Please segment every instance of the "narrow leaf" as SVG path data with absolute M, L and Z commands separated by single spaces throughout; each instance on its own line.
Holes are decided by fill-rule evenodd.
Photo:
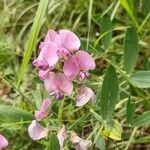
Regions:
M 126 108 L 126 113 L 127 121 L 131 124 L 134 118 L 135 107 L 135 103 L 132 103 L 130 99 L 131 98 L 129 98 Z
M 18 122 L 22 120 L 32 120 L 33 118 L 33 117 L 30 113 L 26 111 L 15 107 L 4 105 L 0 105 L 0 122 Z
M 112 24 L 109 17 L 108 16 L 104 16 L 101 21 L 101 34 L 102 34 L 111 30 L 112 30 L 113 26 L 112 28 Z M 102 38 L 102 44 L 105 50 L 107 50 L 110 44 L 112 36 L 112 32 L 110 32 Z
M 134 12 L 134 10 L 132 10 L 132 5 L 131 7 L 127 0 L 121 0 L 121 4 L 127 12 L 131 19 L 132 19 L 134 25 L 138 30 L 139 26 L 139 25 L 136 19 Z
M 40 31 L 41 27 L 43 23 L 43 21 L 45 14 L 46 10 L 49 0 L 41 0 L 38 7 L 35 18 L 33 24 L 27 45 L 27 48 L 24 54 L 24 56 L 20 71 L 17 84 L 18 87 L 22 79 L 28 64 L 32 54 L 34 48 L 36 43 L 36 41 L 38 37 L 38 35 Z
M 133 73 L 132 72 L 134 69 L 136 62 L 138 54 L 138 36 L 136 31 L 134 27 L 130 27 L 132 28 L 128 28 L 125 36 L 124 49 L 124 68 L 127 74 Z
M 146 112 L 135 119 L 134 120 L 132 124 L 132 126 L 137 126 L 135 127 L 144 126 L 150 124 L 150 111 L 149 111 L 147 112 Z
M 107 70 L 106 74 L 105 75 L 102 87 L 101 94 L 101 110 L 102 116 L 104 120 L 110 118 L 114 111 L 116 102 L 117 102 L 118 94 L 118 79 L 115 68 L 112 66 L 110 66 Z
M 49 140 L 48 150 L 60 150 L 60 147 L 58 139 L 56 135 L 55 134 L 51 134 Z
M 137 71 L 139 72 L 135 72 L 131 77 L 131 81 L 132 79 L 133 83 L 135 83 L 136 86 L 140 88 L 149 88 L 150 86 L 150 71 Z

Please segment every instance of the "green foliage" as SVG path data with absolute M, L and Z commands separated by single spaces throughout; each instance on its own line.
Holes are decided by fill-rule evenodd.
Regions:
M 104 33 L 109 31 L 112 30 L 112 22 L 111 22 L 109 17 L 108 16 L 104 16 L 101 21 L 101 34 L 105 34 Z M 110 44 L 112 36 L 112 32 L 110 32 L 102 38 L 102 45 L 104 46 L 104 50 L 107 50 Z
M 137 87 L 142 88 L 150 88 L 150 71 L 138 71 L 134 73 L 131 77 L 131 78 Z
M 113 66 L 109 66 L 109 67 L 106 72 L 103 83 L 101 93 L 101 110 L 102 116 L 104 120 L 111 118 L 112 115 L 114 111 L 116 102 L 117 102 L 118 94 L 118 79 L 115 68 Z
M 108 120 L 105 125 L 105 130 L 102 132 L 104 136 L 108 137 L 115 140 L 121 140 L 121 137 L 123 130 L 121 126 L 121 125 L 117 120 L 113 119 L 114 120 Z
M 146 112 L 143 114 L 134 119 L 133 123 L 132 121 L 132 126 L 140 127 L 141 126 L 149 125 L 150 123 L 150 111 Z
M 49 142 L 48 149 L 46 150 L 60 150 L 59 142 L 57 136 L 55 134 L 51 134 L 49 138 Z
M 33 25 L 32 27 L 30 36 L 27 44 L 27 48 L 25 52 L 23 60 L 20 71 L 18 79 L 18 81 L 17 85 L 19 86 L 20 83 L 27 67 L 29 61 L 31 57 L 33 50 L 35 47 L 35 45 L 37 41 L 38 35 L 40 31 L 41 27 L 43 23 L 43 21 L 46 11 L 49 0 L 41 0 L 39 4 L 38 10 L 37 10 Z
M 131 101 L 130 97 L 127 103 L 126 112 L 126 116 L 127 120 L 131 125 L 133 121 L 134 123 L 134 119 L 135 107 L 135 103 L 131 102 Z
M 134 69 L 137 59 L 138 53 L 138 36 L 135 28 L 133 27 L 129 28 L 128 27 L 126 34 L 124 44 L 124 68 L 127 74 L 131 74 Z
M 3 122 L 11 122 L 9 123 L 14 122 L 18 122 L 24 120 L 25 120 L 29 121 L 33 119 L 33 117 L 30 113 L 26 111 L 15 107 L 4 105 L 0 105 L 0 121 Z

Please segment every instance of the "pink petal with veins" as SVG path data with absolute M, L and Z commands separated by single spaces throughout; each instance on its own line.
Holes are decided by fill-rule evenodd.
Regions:
M 92 58 L 90 54 L 84 51 L 81 50 L 79 51 L 75 54 L 75 57 L 81 70 L 82 70 L 86 71 L 95 69 L 95 62 L 93 58 Z
M 30 124 L 28 128 L 28 132 L 31 139 L 32 138 L 34 140 L 39 140 L 43 138 L 47 137 L 48 131 L 48 129 L 47 128 L 43 128 L 36 120 L 33 120 L 31 124 Z

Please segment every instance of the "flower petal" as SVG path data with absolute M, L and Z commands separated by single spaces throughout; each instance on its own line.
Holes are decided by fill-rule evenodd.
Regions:
M 56 44 L 52 42 L 47 42 L 49 43 L 46 43 L 42 50 L 44 50 L 43 58 L 48 64 L 50 68 L 54 66 L 57 62 L 59 58 L 58 53 L 57 55 L 58 48 Z
M 45 88 L 48 92 L 54 92 L 55 90 L 59 90 L 58 86 L 57 77 L 56 73 L 52 72 L 49 72 L 44 80 L 44 84 Z
M 81 86 L 78 91 L 77 93 L 76 102 L 76 106 L 82 106 L 86 104 L 91 98 L 94 103 L 96 98 L 96 97 L 93 91 L 91 91 L 93 90 L 85 86 Z
M 72 32 L 68 30 L 62 29 L 64 30 L 60 30 L 59 33 L 61 40 L 62 46 L 70 51 L 73 51 L 78 50 L 81 44 L 79 38 Z
M 34 140 L 39 140 L 39 139 L 47 137 L 48 131 L 48 129 L 44 128 L 35 120 L 33 120 L 31 124 L 30 124 L 28 128 L 28 132 L 31 139 L 32 138 Z
M 60 149 L 63 149 L 64 141 L 67 137 L 67 131 L 64 125 L 63 126 L 59 131 L 57 135 L 58 141 L 59 139 Z
M 81 50 L 79 51 L 75 54 L 75 57 L 81 70 L 86 70 L 84 71 L 91 70 L 95 69 L 95 62 L 93 58 L 92 58 L 90 54 L 84 51 Z
M 52 41 L 50 42 L 55 42 L 56 37 L 58 36 L 57 32 L 51 29 L 49 30 L 48 31 L 44 40 L 45 43 L 49 42 Z
M 69 57 L 71 58 L 67 58 L 69 59 L 64 62 L 63 70 L 64 74 L 72 80 L 76 77 L 80 70 L 80 69 L 76 60 L 75 57 Z
M 52 103 L 53 102 L 49 99 L 44 99 L 41 106 L 40 110 L 35 112 L 35 116 L 36 120 L 41 121 L 39 120 L 43 120 L 42 119 L 47 117 L 49 113 L 49 108 Z
M 6 138 L 2 135 L 0 133 L 0 149 L 2 149 L 8 146 L 8 142 Z
M 73 89 L 73 85 L 71 80 L 66 77 L 65 75 L 66 74 L 60 73 L 58 75 L 58 82 L 59 90 L 67 94 L 67 95 L 71 95 Z
M 50 70 L 48 69 L 46 70 L 39 70 L 39 76 L 41 80 L 44 80 L 47 76 Z
M 92 144 L 93 143 L 89 140 L 85 140 L 81 138 L 76 134 L 78 133 L 72 132 L 71 135 L 71 140 L 73 144 L 74 145 L 76 150 L 88 150 L 89 148 Z

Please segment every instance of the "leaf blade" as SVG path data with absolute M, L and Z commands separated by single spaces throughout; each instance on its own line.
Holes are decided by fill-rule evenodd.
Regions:
M 136 31 L 134 27 L 130 27 L 132 28 L 128 28 L 126 32 L 124 44 L 124 68 L 127 74 L 131 74 L 133 72 L 135 64 L 136 64 L 136 62 L 138 55 L 138 36 Z
M 109 67 L 106 72 L 102 86 L 101 95 L 101 109 L 102 117 L 104 120 L 110 118 L 114 111 L 116 102 L 117 102 L 119 86 L 118 85 L 118 79 L 115 68 L 113 66 L 109 66 Z
M 17 83 L 17 85 L 18 87 L 22 79 L 26 69 L 29 61 L 31 57 L 32 53 L 36 43 L 36 39 L 37 40 L 40 29 L 43 23 L 43 20 L 46 10 L 49 0 L 41 0 L 38 7 L 34 21 L 31 29 L 31 33 L 29 37 L 28 43 L 27 44 L 27 48 L 24 54 L 24 56 L 21 67 Z

